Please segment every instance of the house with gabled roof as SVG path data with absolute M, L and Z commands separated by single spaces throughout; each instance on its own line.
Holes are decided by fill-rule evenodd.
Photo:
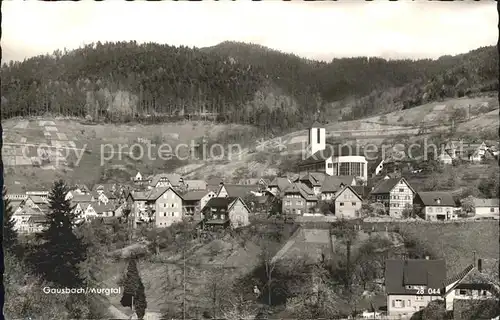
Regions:
M 353 176 L 327 176 L 322 182 L 320 188 L 321 200 L 326 201 L 333 200 L 337 192 L 342 189 L 343 186 L 352 186 L 356 185 L 356 178 Z
M 308 186 L 299 182 L 294 183 L 288 188 L 283 192 L 282 209 L 282 213 L 301 215 L 313 211 L 317 204 L 319 196 L 314 193 Z
M 387 311 L 389 316 L 396 316 L 409 317 L 416 312 L 426 307 L 431 301 L 438 300 L 442 300 L 441 296 L 444 291 L 446 276 L 446 265 L 444 260 L 414 259 L 399 259 L 397 260 L 389 259 L 385 261 L 385 288 L 387 299 Z
M 487 216 L 498 216 L 499 214 L 499 199 L 483 199 L 475 198 L 473 199 L 474 207 L 474 212 L 476 217 Z
M 199 216 L 201 218 L 200 214 L 203 209 L 210 199 L 216 197 L 216 193 L 212 191 L 206 190 L 193 190 L 189 191 L 182 195 L 183 199 L 183 204 L 184 214 L 191 217 L 196 218 Z
M 455 202 L 451 193 L 447 192 L 437 192 L 433 191 L 431 192 L 418 192 L 415 196 L 413 204 L 416 209 L 420 210 L 421 215 L 425 220 L 432 221 L 442 221 L 453 220 L 459 218 L 455 212 L 457 206 Z
M 407 208 L 412 208 L 415 191 L 406 180 L 405 178 L 401 177 L 402 178 L 386 179 L 382 180 L 371 192 L 371 201 L 383 203 L 390 217 L 401 218 L 403 210 Z
M 148 211 L 148 215 L 154 217 L 155 226 L 160 228 L 169 226 L 177 222 L 181 222 L 183 218 L 183 201 L 182 197 L 173 187 L 169 186 L 170 187 L 163 187 L 154 189 L 149 192 L 146 203 L 146 210 Z
M 445 290 L 443 294 L 447 311 L 454 311 L 454 319 L 463 319 L 459 314 L 464 303 L 469 309 L 477 302 L 489 301 L 498 304 L 499 300 L 498 297 L 500 293 L 500 287 L 497 278 L 497 282 L 492 281 L 498 272 L 498 260 L 494 259 L 488 260 L 478 259 L 477 263 L 471 264 L 466 267 L 459 273 L 447 279 Z M 492 314 L 487 317 L 491 318 L 499 314 Z
M 352 187 L 348 185 L 344 185 L 336 194 L 333 199 L 334 205 L 334 212 L 336 217 L 343 219 L 354 219 L 359 218 L 359 211 L 362 205 L 362 199 Z
M 218 198 L 216 197 L 209 200 L 202 211 L 203 220 L 200 222 L 203 229 L 225 228 L 229 227 L 234 229 L 246 226 L 250 224 L 249 218 L 251 211 L 241 198 L 237 197 L 228 197 Z

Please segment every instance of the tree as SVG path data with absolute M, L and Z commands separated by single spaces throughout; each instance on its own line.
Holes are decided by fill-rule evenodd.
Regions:
M 466 119 L 467 115 L 467 111 L 463 108 L 455 108 L 452 113 L 450 118 L 453 120 L 457 121 L 461 121 Z
M 358 233 L 354 228 L 354 226 L 346 220 L 342 219 L 331 224 L 330 232 L 337 239 L 346 246 L 346 269 L 344 283 L 346 288 L 350 288 L 351 282 L 352 273 L 351 266 L 351 249 L 352 243 L 357 239 Z
M 135 258 L 129 260 L 126 274 L 121 284 L 124 288 L 123 295 L 120 301 L 121 305 L 125 307 L 129 307 L 134 310 L 137 315 L 138 319 L 143 319 L 147 305 L 145 294 L 145 289 L 141 279 L 137 268 L 137 264 Z
M 45 279 L 64 287 L 74 287 L 82 284 L 84 279 L 80 276 L 78 265 L 86 259 L 86 247 L 82 239 L 77 237 L 73 232 L 74 222 L 75 218 L 69 200 L 65 200 L 68 189 L 65 183 L 61 180 L 55 182 L 53 187 L 49 195 L 49 211 L 46 217 L 46 228 L 37 236 L 42 242 L 36 249 L 34 265 L 37 270 L 44 275 Z
M 460 201 L 461 205 L 462 211 L 468 215 L 474 212 L 474 197 L 471 195 L 468 196 Z
M 14 253 L 18 245 L 18 235 L 15 229 L 15 221 L 13 217 L 13 210 L 10 201 L 7 197 L 7 192 L 4 186 L 3 193 L 4 218 L 3 233 L 3 247 L 7 250 Z

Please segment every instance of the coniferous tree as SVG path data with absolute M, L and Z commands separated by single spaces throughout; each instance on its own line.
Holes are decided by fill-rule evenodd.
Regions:
M 17 232 L 15 229 L 15 221 L 13 218 L 13 214 L 14 212 L 9 200 L 6 196 L 7 194 L 6 187 L 3 190 L 3 214 L 4 212 L 3 218 L 4 222 L 2 234 L 3 248 L 11 252 L 15 252 L 18 244 L 18 237 Z
M 143 319 L 147 305 L 145 294 L 145 289 L 139 274 L 136 261 L 134 258 L 130 258 L 126 274 L 122 284 L 124 288 L 123 295 L 120 302 L 124 307 L 129 307 L 134 309 L 137 315 L 138 319 Z
M 49 211 L 46 217 L 46 227 L 39 235 L 41 243 L 36 249 L 35 260 L 35 267 L 45 278 L 45 279 L 61 286 L 74 287 L 82 284 L 84 279 L 81 278 L 78 264 L 86 260 L 86 246 L 81 238 L 78 238 L 73 231 L 75 217 L 72 211 L 72 207 L 69 201 L 64 199 L 67 192 L 67 185 L 61 180 L 55 182 L 53 187 L 49 195 Z

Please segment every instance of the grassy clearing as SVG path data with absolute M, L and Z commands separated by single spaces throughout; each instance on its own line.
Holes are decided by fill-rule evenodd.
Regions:
M 427 247 L 440 258 L 446 259 L 447 275 L 451 276 L 461 271 L 468 265 L 473 263 L 474 251 L 476 254 L 476 259 L 480 258 L 487 259 L 499 259 L 499 229 L 498 222 L 494 221 L 485 221 L 481 222 L 466 222 L 448 223 L 444 224 L 440 223 L 400 224 L 400 232 L 410 238 L 420 242 Z

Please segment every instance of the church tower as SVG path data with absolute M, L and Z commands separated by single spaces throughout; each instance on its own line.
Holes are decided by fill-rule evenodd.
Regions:
M 321 151 L 326 149 L 326 131 L 324 127 L 316 121 L 315 121 L 309 130 L 309 145 L 311 154 L 315 154 L 316 152 Z

